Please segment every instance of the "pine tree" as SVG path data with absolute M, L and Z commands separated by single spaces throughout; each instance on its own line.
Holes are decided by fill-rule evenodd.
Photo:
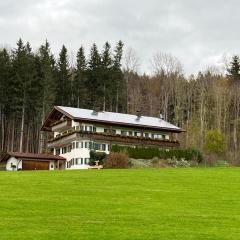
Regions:
M 113 61 L 111 57 L 111 47 L 109 43 L 107 41 L 104 46 L 103 51 L 101 57 L 102 61 L 101 62 L 102 67 L 101 68 L 102 87 L 103 97 L 103 110 L 109 109 L 111 104 L 111 97 L 114 86 L 112 86 L 111 76 L 112 74 L 112 63 Z
M 80 106 L 85 108 L 86 104 L 85 100 L 87 95 L 86 88 L 86 70 L 87 64 L 84 51 L 84 48 L 81 46 L 77 54 L 77 64 L 74 79 L 73 87 L 74 97 L 74 101 L 73 105 L 79 108 Z
M 11 63 L 9 54 L 5 48 L 0 50 L 0 151 L 4 149 L 6 149 L 6 139 L 7 135 L 6 133 L 7 125 L 10 124 L 6 121 L 11 113 L 12 106 L 11 101 L 12 98 L 7 97 L 12 95 L 11 94 L 10 90 L 11 78 Z
M 115 89 L 115 91 L 113 95 L 114 97 L 115 107 L 115 111 L 118 112 L 122 112 L 126 111 L 127 107 L 125 106 L 127 105 L 126 100 L 126 84 L 124 78 L 123 73 L 121 69 L 121 63 L 123 52 L 123 45 L 122 41 L 119 41 L 116 46 L 115 49 L 113 69 L 113 74 Z
M 102 102 L 103 96 L 102 86 L 101 77 L 100 72 L 101 74 L 101 58 L 96 45 L 95 42 L 91 48 L 90 55 L 90 57 L 88 62 L 87 81 L 86 85 L 87 89 L 88 95 L 89 96 L 87 100 L 88 102 L 88 107 L 91 108 L 99 110 L 101 109 Z
M 5 48 L 4 48 L 0 50 L 0 112 L 2 112 L 4 107 L 8 104 L 7 98 L 10 84 L 11 65 L 10 58 L 9 54 Z
M 28 110 L 28 106 L 34 107 L 34 104 L 36 96 L 36 88 L 34 82 L 36 79 L 36 69 L 34 59 L 34 55 L 32 54 L 30 44 L 28 43 L 24 46 L 23 42 L 20 38 L 17 44 L 17 48 L 13 52 L 13 60 L 12 91 L 13 95 L 12 96 L 13 101 L 16 107 L 16 112 L 21 119 L 20 136 L 19 151 L 22 152 L 23 150 L 24 128 L 26 115 L 29 113 L 25 111 Z M 30 108 L 31 110 L 34 108 Z
M 47 40 L 43 45 L 40 46 L 37 58 L 38 62 L 38 79 L 40 86 L 40 94 L 39 103 L 40 107 L 39 111 L 41 114 L 40 118 L 41 120 L 42 125 L 44 121 L 47 113 L 51 109 L 54 104 L 56 97 L 56 83 L 54 77 L 54 69 L 52 63 L 52 56 L 49 44 Z M 40 152 L 43 152 L 44 146 L 44 136 L 42 132 L 40 134 L 39 148 Z
M 228 74 L 227 75 L 228 79 L 234 83 L 240 83 L 240 62 L 239 57 L 235 55 L 234 57 L 233 55 L 232 62 L 230 64 L 230 68 L 227 69 Z
M 57 94 L 56 101 L 57 105 L 69 106 L 71 102 L 71 91 L 70 72 L 68 58 L 67 54 L 67 50 L 65 46 L 63 45 L 59 55 L 59 58 L 57 66 L 58 66 L 57 81 Z

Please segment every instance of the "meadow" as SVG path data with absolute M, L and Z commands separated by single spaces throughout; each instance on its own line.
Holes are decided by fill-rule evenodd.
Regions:
M 114 170 L 44 171 L 0 172 L 0 240 L 27 239 L 41 240 L 52 239 L 63 239 L 110 240 L 140 239 L 144 240 L 169 239 L 175 239 L 188 240 L 192 239 L 201 240 L 211 239 L 222 240 L 227 239 L 240 240 L 240 168 L 198 168 L 176 169 L 169 168 L 167 169 L 136 169 Z

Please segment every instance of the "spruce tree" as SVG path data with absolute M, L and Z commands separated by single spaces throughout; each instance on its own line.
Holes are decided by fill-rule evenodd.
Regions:
M 88 107 L 91 108 L 99 110 L 101 109 L 102 102 L 103 96 L 102 86 L 101 77 L 101 58 L 99 52 L 95 43 L 94 43 L 90 51 L 90 57 L 88 63 L 87 77 L 87 81 L 86 85 L 88 93 L 88 100 L 87 98 L 88 103 Z
M 57 65 L 58 69 L 57 76 L 57 92 L 56 101 L 57 105 L 69 106 L 71 102 L 71 91 L 70 72 L 68 58 L 67 51 L 66 47 L 63 45 L 59 55 L 59 57 Z
M 112 91 L 114 87 L 111 80 L 112 70 L 112 63 L 113 61 L 111 57 L 111 47 L 109 43 L 107 41 L 104 46 L 103 51 L 101 57 L 102 61 L 101 62 L 101 75 L 102 81 L 101 79 L 102 84 L 103 100 L 103 104 L 102 102 L 103 107 L 102 107 L 104 111 L 108 109 L 109 110 L 110 109 L 111 101 L 112 100 L 111 97 L 113 93 L 113 91 Z
M 74 97 L 74 101 L 73 105 L 79 108 L 80 107 L 86 107 L 86 102 L 85 100 L 87 96 L 86 86 L 86 70 L 87 64 L 84 51 L 84 48 L 81 46 L 77 54 L 77 62 L 74 79 L 73 87 Z
M 38 90 L 35 85 L 36 77 L 36 67 L 33 54 L 29 42 L 25 46 L 21 38 L 17 43 L 17 48 L 13 52 L 13 66 L 12 85 L 11 83 L 12 89 L 12 100 L 16 108 L 16 113 L 19 118 L 21 122 L 20 131 L 20 136 L 19 151 L 21 152 L 24 150 L 23 147 L 24 127 L 26 119 L 26 115 L 30 116 L 33 111 L 35 107 L 34 102 L 37 103 L 37 94 Z M 31 112 L 27 112 L 28 108 Z
M 230 64 L 230 68 L 227 69 L 228 74 L 227 75 L 228 79 L 234 83 L 240 83 L 240 62 L 239 57 L 235 55 L 235 57 L 234 55 Z
M 113 93 L 114 98 L 115 110 L 117 112 L 125 112 L 127 107 L 125 106 L 127 105 L 126 98 L 126 86 L 127 88 L 124 78 L 123 73 L 121 69 L 121 63 L 123 52 L 123 47 L 124 45 L 122 41 L 120 40 L 116 45 L 114 52 L 115 52 L 114 57 L 113 70 L 113 74 L 112 74 L 115 87 L 114 94 Z
M 8 96 L 11 94 L 9 90 L 10 86 L 11 67 L 10 55 L 9 55 L 8 51 L 4 48 L 0 50 L 0 114 L 4 111 L 2 110 L 6 110 L 12 105 L 9 105 Z M 7 105 L 7 109 L 6 107 Z
M 54 104 L 56 97 L 56 83 L 54 77 L 54 69 L 52 63 L 52 56 L 49 44 L 47 40 L 43 45 L 40 46 L 37 57 L 38 67 L 38 79 L 40 86 L 39 91 L 40 89 L 39 108 L 40 119 L 41 125 L 42 125 L 45 119 L 46 115 L 50 110 Z M 44 136 L 42 132 L 40 133 L 39 146 L 39 151 L 43 153 L 44 147 Z

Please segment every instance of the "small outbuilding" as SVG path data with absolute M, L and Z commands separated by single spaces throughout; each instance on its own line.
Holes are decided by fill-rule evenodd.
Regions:
M 1 169 L 10 171 L 25 170 L 60 170 L 65 169 L 66 165 L 66 159 L 63 157 L 55 155 L 49 154 L 24 153 L 16 152 L 9 152 L 2 154 L 0 161 Z

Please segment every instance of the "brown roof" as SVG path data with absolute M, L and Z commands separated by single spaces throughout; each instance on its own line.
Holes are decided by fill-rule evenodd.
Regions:
M 8 160 L 10 157 L 23 158 L 35 159 L 50 160 L 67 160 L 63 157 L 51 154 L 46 154 L 34 153 L 30 153 L 14 152 L 6 152 L 6 153 L 1 156 L 3 157 L 0 157 L 0 161 Z

